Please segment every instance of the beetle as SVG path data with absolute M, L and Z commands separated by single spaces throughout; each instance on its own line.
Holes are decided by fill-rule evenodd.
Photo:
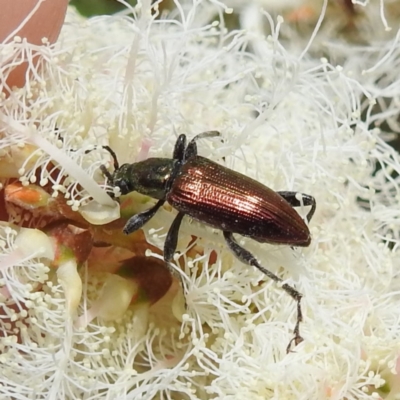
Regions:
M 236 241 L 233 234 L 239 234 L 263 243 L 305 247 L 310 245 L 311 238 L 307 224 L 293 208 L 303 206 L 312 206 L 305 217 L 309 223 L 316 209 L 316 201 L 311 195 L 300 194 L 290 191 L 282 191 L 276 192 L 255 180 L 198 155 L 196 142 L 200 139 L 220 136 L 219 131 L 207 131 L 197 135 L 187 144 L 186 135 L 181 134 L 175 143 L 172 158 L 150 158 L 136 163 L 119 165 L 116 155 L 110 147 L 104 146 L 110 153 L 114 161 L 114 171 L 112 175 L 104 166 L 100 166 L 110 185 L 119 189 L 122 195 L 135 191 L 159 200 L 149 209 L 131 217 L 122 231 L 127 235 L 139 229 L 154 216 L 159 208 L 166 202 L 179 211 L 167 234 L 164 247 L 164 258 L 167 263 L 171 261 L 176 249 L 179 230 L 182 220 L 185 215 L 222 231 L 228 247 L 241 262 L 255 267 L 275 282 L 282 283 L 282 279 L 261 265 L 253 255 Z M 300 324 L 302 320 L 301 293 L 284 282 L 281 286 L 297 303 L 297 318 L 294 330 L 294 336 L 287 346 L 288 353 L 293 342 L 297 345 L 303 340 L 300 334 Z

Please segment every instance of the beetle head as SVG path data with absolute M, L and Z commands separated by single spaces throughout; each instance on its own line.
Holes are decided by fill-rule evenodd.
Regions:
M 136 189 L 132 186 L 132 179 L 130 179 L 129 174 L 129 170 L 130 164 L 123 164 L 120 168 L 116 169 L 112 175 L 112 185 L 120 189 L 121 195 L 124 195 Z
M 139 162 L 131 164 L 124 164 L 120 167 L 115 169 L 113 173 L 109 173 L 103 166 L 102 172 L 108 179 L 109 184 L 115 188 L 119 188 L 121 195 L 127 194 L 133 191 L 136 191 L 140 193 L 154 198 L 161 199 L 165 197 L 167 188 L 166 185 L 170 177 L 177 160 L 165 158 L 150 158 Z

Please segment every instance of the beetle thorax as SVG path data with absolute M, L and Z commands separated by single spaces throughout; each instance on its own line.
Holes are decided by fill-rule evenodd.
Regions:
M 118 170 L 114 172 L 113 179 L 113 184 L 120 189 L 121 194 L 126 194 L 132 191 L 136 191 L 142 194 L 158 199 L 164 198 L 166 193 L 166 185 L 174 168 L 176 160 L 165 158 L 150 158 L 143 161 L 131 164 L 123 164 Z

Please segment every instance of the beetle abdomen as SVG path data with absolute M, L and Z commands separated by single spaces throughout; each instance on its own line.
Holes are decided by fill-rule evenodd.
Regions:
M 216 228 L 250 237 L 260 242 L 298 246 L 308 246 L 311 240 L 308 227 L 297 212 L 277 193 L 258 182 L 237 172 L 231 170 L 200 156 L 194 156 L 184 163 L 174 181 L 171 189 L 167 196 L 167 201 L 175 208 L 201 222 L 206 223 Z

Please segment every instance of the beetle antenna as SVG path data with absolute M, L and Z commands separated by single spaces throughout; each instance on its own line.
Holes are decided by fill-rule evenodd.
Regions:
M 112 157 L 113 159 L 114 170 L 118 170 L 119 169 L 119 165 L 116 154 L 109 146 L 100 146 L 104 149 L 107 150 Z M 57 139 L 64 143 L 64 137 L 60 134 L 59 129 L 56 125 L 54 129 Z M 95 149 L 85 150 L 85 154 L 87 154 L 94 150 Z M 73 150 L 71 151 L 76 151 L 74 150 Z
M 114 171 L 119 170 L 119 165 L 116 154 L 109 146 L 102 146 L 103 148 L 109 152 L 113 159 Z
M 107 179 L 110 183 L 111 184 L 113 183 L 113 179 L 112 174 L 108 171 L 104 165 L 100 165 L 100 169 L 103 174 Z

